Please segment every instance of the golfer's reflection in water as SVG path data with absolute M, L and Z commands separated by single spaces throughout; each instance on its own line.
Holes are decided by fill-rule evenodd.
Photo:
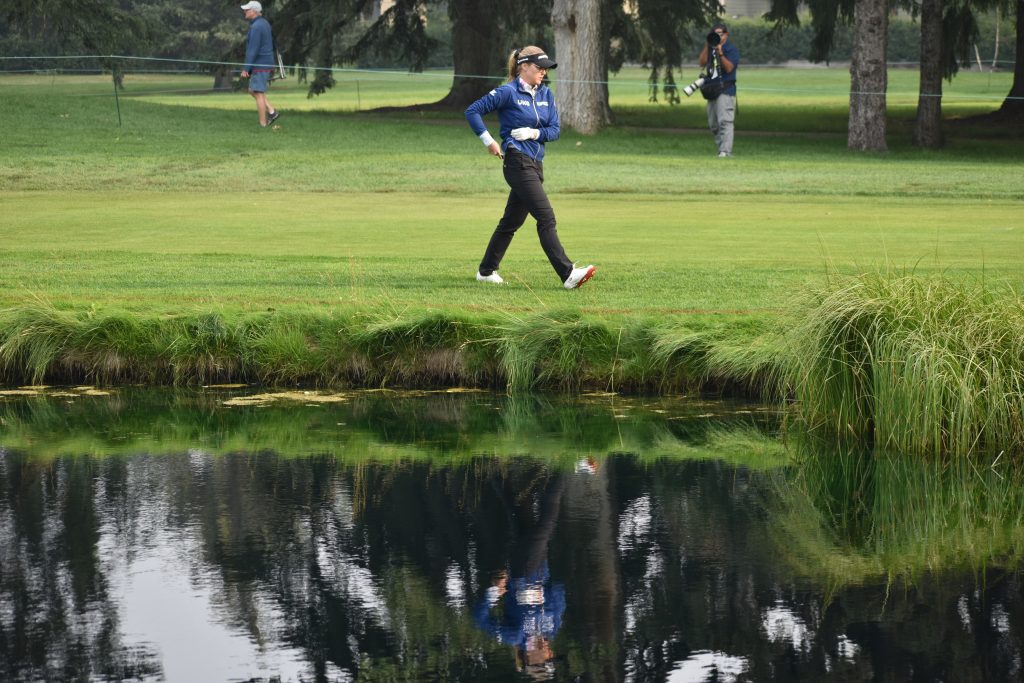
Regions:
M 514 647 L 517 669 L 541 680 L 554 676 L 553 652 L 549 643 L 559 628 L 565 607 L 564 587 L 559 583 L 551 583 L 546 564 L 531 576 L 509 578 L 508 572 L 501 572 L 493 577 L 493 585 L 488 589 L 476 609 L 475 618 L 478 627 L 493 635 L 502 643 Z
M 506 511 L 514 522 L 516 531 L 508 567 L 492 574 L 491 584 L 475 607 L 474 618 L 478 627 L 514 649 L 517 670 L 536 680 L 551 679 L 555 674 L 554 656 L 550 643 L 559 629 L 566 606 L 564 585 L 551 580 L 548 564 L 548 546 L 559 516 L 565 485 L 563 475 L 556 475 L 549 483 L 544 492 L 539 516 L 535 523 L 524 522 L 522 514 L 516 515 L 512 505 L 506 506 Z M 576 474 L 585 476 L 596 472 L 597 466 L 593 459 L 585 459 L 576 466 Z

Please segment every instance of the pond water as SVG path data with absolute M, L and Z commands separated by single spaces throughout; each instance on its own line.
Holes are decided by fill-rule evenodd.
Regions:
M 1022 573 L 1008 560 L 1020 545 L 1012 496 L 994 481 L 981 495 L 903 463 L 849 479 L 850 460 L 840 460 L 842 473 L 798 477 L 792 448 L 777 437 L 779 416 L 760 406 L 688 399 L 514 398 L 490 393 L 363 392 L 252 397 L 253 392 L 229 388 L 177 392 L 121 389 L 106 395 L 83 389 L 14 392 L 0 397 L 0 680 L 282 681 L 561 681 L 1020 680 L 1024 607 Z M 985 500 L 983 512 L 967 514 L 968 500 Z M 1008 502 L 996 511 L 992 498 L 1001 490 Z M 950 534 L 949 508 L 961 522 Z M 828 480 L 828 497 L 813 484 Z

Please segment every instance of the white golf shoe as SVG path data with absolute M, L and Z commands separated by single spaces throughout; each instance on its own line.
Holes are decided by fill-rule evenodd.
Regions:
M 488 282 L 498 284 L 500 284 L 504 282 L 503 278 L 496 272 L 492 272 L 491 274 L 484 276 L 478 271 L 476 275 L 476 280 L 482 282 Z
M 593 276 L 596 270 L 595 265 L 590 265 L 580 268 L 574 267 L 571 273 L 564 283 L 565 289 L 574 289 L 579 287 Z

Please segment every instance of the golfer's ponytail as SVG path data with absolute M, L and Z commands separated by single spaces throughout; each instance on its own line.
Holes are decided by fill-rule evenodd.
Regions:
M 518 74 L 518 65 L 517 61 L 520 54 L 520 50 L 516 48 L 510 55 L 507 62 L 508 74 L 508 81 L 510 82 L 514 80 Z

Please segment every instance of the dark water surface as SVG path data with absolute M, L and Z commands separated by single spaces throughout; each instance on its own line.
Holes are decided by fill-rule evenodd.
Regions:
M 892 531 L 923 506 L 914 498 L 896 518 L 902 504 L 876 471 L 873 488 L 855 491 L 849 516 L 795 484 L 793 458 L 776 436 L 777 416 L 755 406 L 675 399 L 515 399 L 487 393 L 428 394 L 362 393 L 223 405 L 231 390 L 180 393 L 121 390 L 107 397 L 49 390 L 46 396 L 0 396 L 0 679 L 7 681 L 121 680 L 442 681 L 570 680 L 589 681 L 1010 681 L 1022 677 L 1024 603 L 1021 572 L 970 561 L 926 522 L 901 534 Z M 978 532 L 1000 524 L 968 522 L 954 537 L 993 544 Z M 886 582 L 885 573 L 909 564 L 913 580 Z M 912 476 L 900 469 L 901 495 L 913 498 Z

